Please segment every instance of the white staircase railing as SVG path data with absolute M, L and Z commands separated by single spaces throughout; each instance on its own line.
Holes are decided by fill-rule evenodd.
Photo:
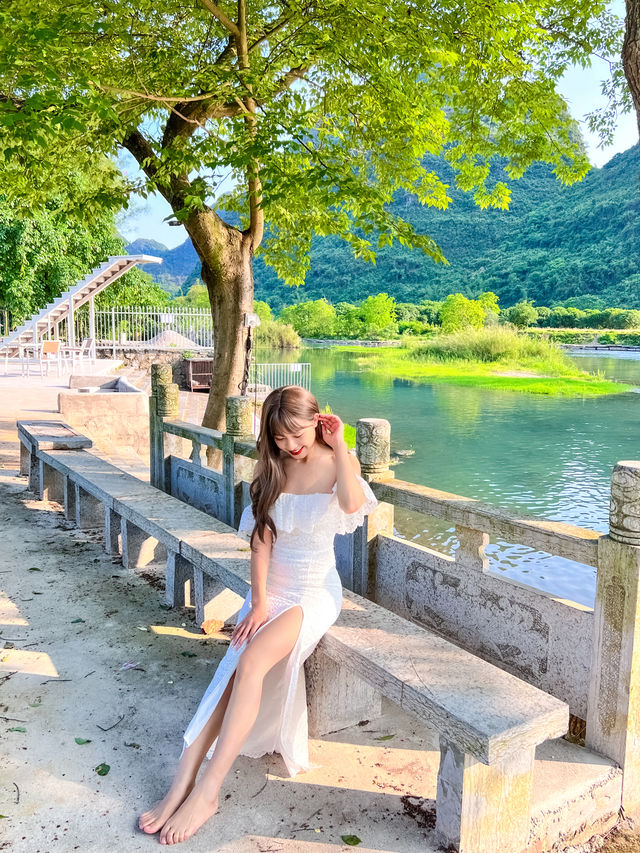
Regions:
M 94 325 L 93 299 L 101 291 L 138 264 L 161 263 L 161 258 L 142 254 L 134 255 L 112 256 L 75 285 L 57 297 L 21 326 L 0 340 L 0 353 L 5 359 L 19 355 L 21 346 L 28 344 L 36 344 L 46 335 L 57 340 L 59 336 L 59 325 L 65 320 L 68 342 L 71 346 L 75 345 L 73 316 L 75 311 L 86 302 L 90 302 L 90 326 Z M 95 337 L 95 333 L 88 336 Z

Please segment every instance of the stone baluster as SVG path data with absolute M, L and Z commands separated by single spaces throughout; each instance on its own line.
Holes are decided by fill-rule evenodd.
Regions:
M 393 479 L 393 473 L 390 469 L 390 424 L 386 419 L 372 418 L 359 419 L 356 426 L 356 453 L 360 462 L 363 478 L 367 480 Z
M 459 542 L 459 546 L 455 553 L 456 562 L 466 568 L 472 569 L 478 571 L 483 572 L 488 571 L 489 561 L 485 553 L 485 548 L 489 544 L 490 538 L 488 534 L 474 529 L 456 525 L 455 532 Z
M 599 541 L 597 581 L 594 617 L 594 644 L 592 657 L 587 716 L 586 745 L 616 761 L 623 770 L 622 806 L 627 814 L 634 815 L 640 811 L 640 752 L 637 747 L 640 740 L 640 461 L 623 461 L 615 466 L 612 477 L 610 512 L 610 534 Z
M 374 513 L 366 517 L 364 524 L 354 533 L 352 551 L 352 588 L 354 592 L 365 596 L 371 591 L 373 584 L 372 574 L 375 570 L 376 538 L 378 533 L 392 534 L 394 516 L 392 504 L 381 503 Z M 381 480 L 393 478 L 394 474 L 390 469 L 390 424 L 386 419 L 368 418 L 356 421 L 356 453 L 361 466 L 362 477 L 367 480 Z
M 165 446 L 163 424 L 164 419 L 176 419 L 178 415 L 178 386 L 172 382 L 172 368 L 170 364 L 152 363 L 151 370 L 152 391 L 149 403 L 150 442 L 150 483 L 157 488 L 168 491 L 165 472 Z
M 234 448 L 235 439 L 240 437 L 245 438 L 251 435 L 253 422 L 252 415 L 252 402 L 250 397 L 244 396 L 232 396 L 226 398 L 226 429 L 222 436 L 222 468 L 224 487 L 225 522 L 231 526 L 236 528 L 240 509 L 240 494 L 236 500 L 236 472 Z

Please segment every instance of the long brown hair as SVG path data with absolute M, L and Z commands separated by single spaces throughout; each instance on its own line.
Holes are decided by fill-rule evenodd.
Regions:
M 257 442 L 258 455 L 257 472 L 250 486 L 250 493 L 255 524 L 251 537 L 252 547 L 256 534 L 263 543 L 265 529 L 269 529 L 275 542 L 278 533 L 268 512 L 284 488 L 286 478 L 283 461 L 283 456 L 275 442 L 274 436 L 292 432 L 299 428 L 301 423 L 313 420 L 313 416 L 319 412 L 317 400 L 310 392 L 300 386 L 290 385 L 274 389 L 264 401 L 261 419 L 260 432 Z M 322 428 L 319 422 L 316 428 L 316 440 L 327 447 L 322 435 Z

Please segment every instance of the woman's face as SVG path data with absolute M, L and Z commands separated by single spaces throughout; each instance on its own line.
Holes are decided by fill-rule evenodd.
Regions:
M 283 455 L 287 455 L 295 459 L 303 459 L 307 457 L 316 440 L 316 435 L 317 415 L 314 415 L 313 421 L 302 421 L 290 432 L 274 433 L 273 438 L 277 446 Z

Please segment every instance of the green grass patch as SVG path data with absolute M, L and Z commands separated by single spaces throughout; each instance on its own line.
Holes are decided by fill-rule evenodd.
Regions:
M 359 369 L 393 377 L 427 383 L 440 382 L 455 385 L 551 396 L 576 397 L 616 394 L 631 390 L 631 386 L 611 381 L 579 369 L 558 345 L 545 339 L 531 337 L 503 327 L 495 327 L 478 330 L 467 330 L 450 335 L 441 335 L 425 343 L 391 350 L 371 349 L 353 346 L 340 348 L 358 355 L 357 361 Z

